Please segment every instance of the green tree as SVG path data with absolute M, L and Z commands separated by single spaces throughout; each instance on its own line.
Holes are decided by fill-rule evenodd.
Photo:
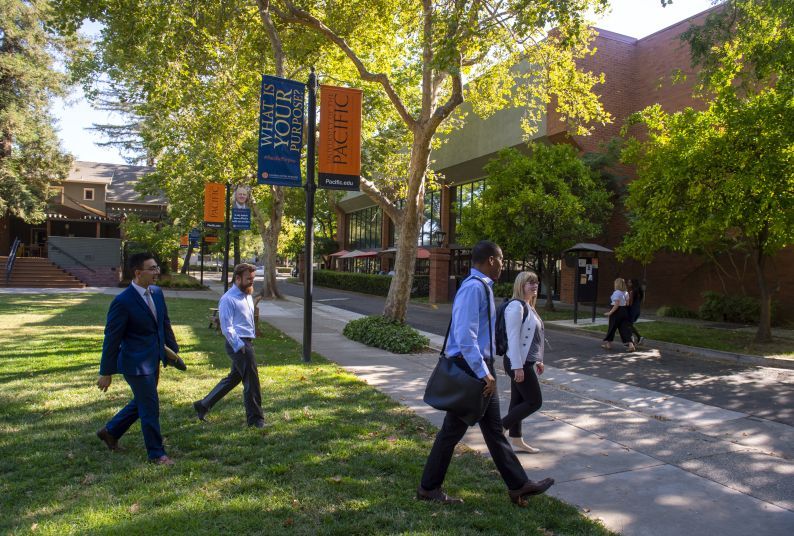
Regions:
M 638 178 L 630 184 L 627 205 L 629 212 L 630 229 L 618 251 L 619 256 L 630 256 L 648 262 L 656 251 L 665 250 L 694 253 L 746 252 L 754 267 L 761 303 L 761 316 L 756 337 L 759 342 L 771 340 L 771 288 L 765 271 L 770 258 L 794 240 L 794 100 L 770 87 L 756 96 L 733 100 L 729 106 L 724 99 L 701 112 L 690 109 L 668 115 L 657 106 L 637 114 L 632 120 L 646 124 L 649 134 L 647 141 L 630 140 L 624 152 L 624 161 L 637 165 Z
M 728 0 L 723 8 L 713 12 L 701 26 L 690 29 L 683 37 L 691 46 L 693 64 L 702 68 L 696 93 L 708 99 L 707 108 L 699 112 L 689 108 L 669 115 L 656 104 L 631 117 L 628 125 L 641 123 L 647 127 L 647 137 L 629 139 L 623 154 L 624 161 L 637 165 L 638 179 L 630 184 L 627 202 L 630 229 L 618 251 L 618 256 L 630 256 L 648 262 L 659 249 L 714 256 L 723 252 L 744 252 L 754 266 L 761 303 L 761 316 L 755 339 L 760 342 L 771 340 L 771 309 L 772 293 L 765 269 L 771 257 L 794 241 L 794 53 L 794 3 L 774 0 Z
M 137 215 L 131 215 L 120 225 L 124 237 L 131 245 L 128 249 L 129 254 L 141 251 L 150 252 L 156 256 L 163 274 L 170 272 L 169 260 L 178 250 L 180 233 L 177 228 L 167 223 L 141 221 Z
M 52 24 L 53 13 L 50 2 L 42 0 L 0 0 L 0 216 L 11 214 L 30 222 L 42 222 L 50 186 L 66 178 L 72 158 L 61 150 L 49 109 L 52 97 L 65 94 L 68 78 L 55 67 L 56 58 L 66 62 L 80 46 L 73 33 L 56 31 Z
M 471 204 L 463 208 L 462 224 L 459 229 L 462 244 L 472 244 L 486 236 L 500 244 L 507 258 L 520 259 L 533 256 L 540 268 L 547 289 L 553 288 L 554 266 L 563 250 L 577 243 L 599 235 L 612 209 L 611 197 L 601 173 L 589 168 L 569 144 L 550 145 L 532 142 L 529 155 L 512 148 L 503 150 L 485 166 L 486 176 L 484 192 Z M 546 309 L 554 310 L 551 293 L 547 291 Z
M 337 53 L 347 60 L 335 77 L 348 80 L 358 77 L 369 99 L 387 100 L 391 108 L 376 108 L 381 112 L 376 132 L 382 145 L 374 144 L 368 150 L 383 156 L 381 163 L 365 172 L 362 188 L 396 224 L 399 239 L 395 264 L 396 274 L 391 283 L 383 314 L 395 320 L 403 321 L 410 296 L 431 151 L 441 133 L 460 122 L 450 121 L 459 105 L 467 99 L 477 114 L 488 114 L 506 106 L 520 104 L 527 108 L 527 129 L 535 129 L 554 95 L 560 112 L 581 134 L 590 126 L 610 120 L 591 90 L 602 78 L 577 68 L 576 59 L 592 52 L 588 45 L 592 32 L 583 21 L 589 8 L 604 9 L 608 0 L 513 0 L 502 2 L 459 1 L 355 0 L 328 3 L 275 0 L 270 9 L 286 24 L 305 27 L 336 47 Z M 512 68 L 522 61 L 534 67 L 528 72 Z

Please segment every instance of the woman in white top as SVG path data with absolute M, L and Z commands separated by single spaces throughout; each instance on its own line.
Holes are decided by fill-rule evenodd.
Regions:
M 622 341 L 629 351 L 635 351 L 635 347 L 631 339 L 631 325 L 628 306 L 629 298 L 626 284 L 623 278 L 617 278 L 614 283 L 614 291 L 610 299 L 612 307 L 605 315 L 609 317 L 609 328 L 601 346 L 605 349 L 611 349 L 611 342 L 614 340 L 615 332 L 619 330 Z
M 543 322 L 535 309 L 539 282 L 536 274 L 532 272 L 520 272 L 516 278 L 511 302 L 505 307 L 504 316 L 508 345 L 503 367 L 511 379 L 511 398 L 508 412 L 502 420 L 504 428 L 508 431 L 510 442 L 515 450 L 533 454 L 541 451 L 524 442 L 522 435 L 522 421 L 541 407 L 542 398 L 538 376 L 544 372 L 543 360 L 545 339 Z

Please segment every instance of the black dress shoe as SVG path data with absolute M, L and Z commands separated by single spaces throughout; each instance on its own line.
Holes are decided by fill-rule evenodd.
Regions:
M 260 420 L 255 422 L 248 425 L 250 427 L 254 427 L 258 429 L 262 429 L 266 428 L 267 424 L 264 420 Z
M 118 443 L 118 439 L 111 435 L 105 427 L 96 432 L 97 437 L 104 442 L 111 451 L 117 451 L 122 450 Z
M 459 498 L 452 497 L 443 492 L 442 488 L 437 488 L 433 490 L 426 490 L 420 486 L 417 488 L 417 499 L 444 504 L 461 504 L 465 501 Z
M 508 492 L 512 502 L 520 506 L 526 506 L 527 503 L 524 497 L 542 494 L 554 484 L 554 479 L 550 478 L 546 478 L 536 483 L 530 480 L 517 490 L 509 490 Z
M 193 404 L 193 407 L 196 412 L 197 418 L 201 421 L 206 421 L 205 417 L 209 410 L 199 401 L 195 401 Z

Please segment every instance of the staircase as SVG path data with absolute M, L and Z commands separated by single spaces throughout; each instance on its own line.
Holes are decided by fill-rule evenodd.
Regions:
M 6 283 L 6 276 L 5 272 L 7 257 L 0 256 L 0 287 L 47 288 L 86 288 L 85 284 L 56 266 L 46 258 L 30 257 L 20 257 L 16 258 L 9 283 Z

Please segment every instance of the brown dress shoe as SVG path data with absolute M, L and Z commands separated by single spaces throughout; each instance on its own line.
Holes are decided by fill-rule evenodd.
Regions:
M 166 455 L 160 456 L 162 457 L 150 459 L 149 462 L 154 464 L 159 465 L 173 466 L 175 463 L 173 460 Z
M 118 444 L 118 439 L 111 435 L 105 427 L 96 432 L 97 437 L 104 442 L 111 451 L 118 451 L 123 450 Z
M 508 492 L 512 502 L 520 506 L 526 506 L 527 502 L 526 497 L 543 493 L 554 484 L 554 479 L 550 478 L 546 478 L 540 481 L 536 482 L 529 480 L 522 487 L 516 490 L 509 490 Z
M 417 488 L 417 499 L 433 502 L 438 502 L 444 504 L 461 504 L 464 502 L 462 499 L 449 496 L 440 488 L 432 490 L 426 490 L 420 486 Z

